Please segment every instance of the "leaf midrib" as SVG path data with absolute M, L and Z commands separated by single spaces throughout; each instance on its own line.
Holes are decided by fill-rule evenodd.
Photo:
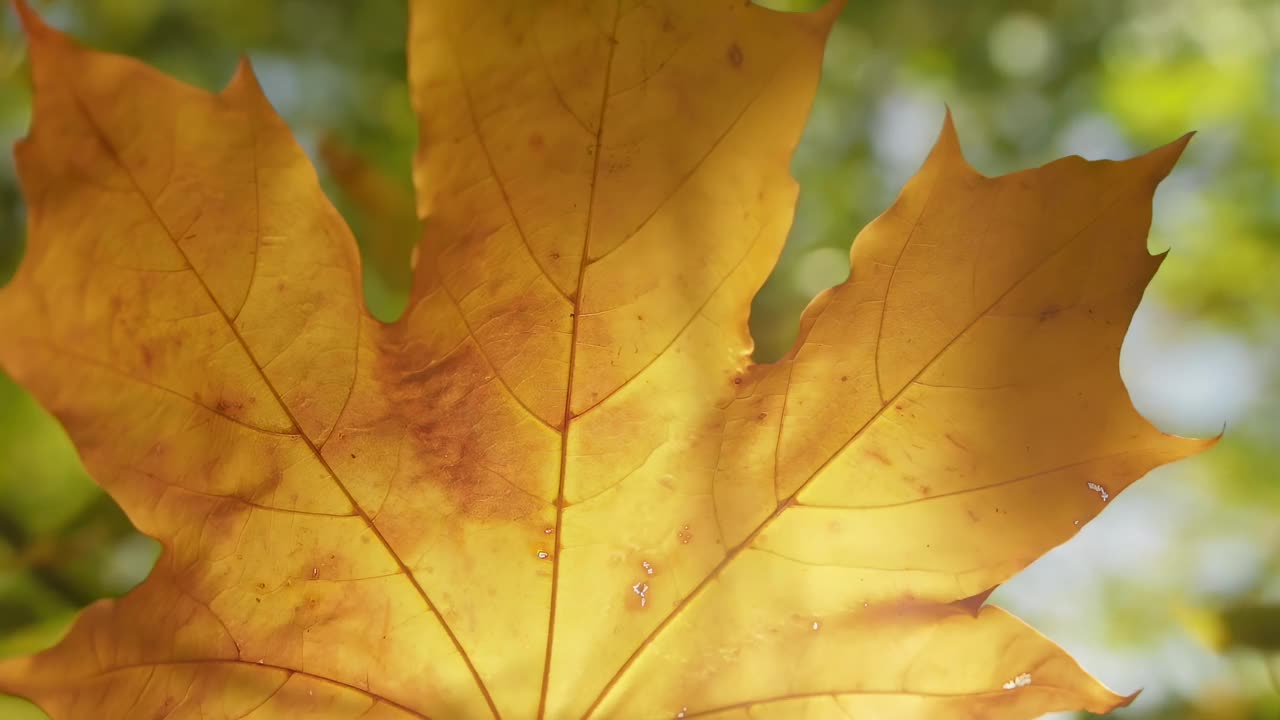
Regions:
M 593 168 L 587 204 L 587 212 L 576 288 L 573 298 L 572 322 L 570 336 L 570 353 L 561 428 L 560 451 L 552 559 L 552 572 L 545 655 L 536 717 L 541 720 L 545 717 L 550 681 L 551 664 L 554 642 L 562 548 L 563 516 L 566 505 L 565 491 L 568 457 L 568 438 L 573 415 L 573 391 L 585 275 L 590 263 L 590 241 L 602 155 L 602 142 L 614 59 L 618 42 L 617 33 L 621 15 L 621 0 L 617 0 L 611 30 L 606 38 L 609 48 L 604 70 L 604 80 L 595 134 Z

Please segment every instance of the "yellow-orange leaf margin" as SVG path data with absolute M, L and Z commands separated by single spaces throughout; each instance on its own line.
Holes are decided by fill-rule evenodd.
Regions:
M 1076 707 L 1103 712 L 1124 703 L 1039 634 L 983 601 L 986 592 L 1074 533 L 1145 471 L 1210 444 L 1161 434 L 1133 410 L 1116 369 L 1125 327 L 1159 260 L 1145 251 L 1151 196 L 1187 139 L 1124 163 L 1065 159 L 1032 171 L 986 179 L 964 162 L 950 119 L 921 171 L 853 244 L 850 280 L 818 297 L 803 316 L 798 344 L 780 363 L 751 364 L 746 310 L 783 244 L 797 190 L 786 169 L 816 85 L 823 40 L 840 6 L 808 15 L 775 13 L 735 0 L 616 2 L 414 0 L 409 77 L 423 142 L 415 163 L 418 211 L 426 220 L 406 316 L 384 325 L 364 311 L 355 243 L 245 63 L 218 95 L 187 87 L 128 59 L 82 49 L 19 5 L 31 41 L 36 118 L 17 155 L 29 212 L 29 253 L 0 297 L 0 363 L 62 421 L 92 474 L 165 550 L 153 574 L 129 596 L 86 609 L 63 642 L 41 655 L 0 663 L 0 688 L 32 698 L 55 718 L 660 718 L 1027 717 Z

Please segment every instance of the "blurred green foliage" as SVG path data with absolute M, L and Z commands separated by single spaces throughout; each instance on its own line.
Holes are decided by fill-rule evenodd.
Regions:
M 752 325 L 761 359 L 777 358 L 793 341 L 798 313 L 816 292 L 844 279 L 853 234 L 886 208 L 927 151 L 949 103 L 971 162 L 988 175 L 1036 165 L 1065 154 L 1123 158 L 1198 129 L 1199 135 L 1158 196 L 1151 246 L 1174 249 L 1147 297 L 1152 311 L 1125 370 L 1136 400 L 1162 427 L 1212 435 L 1228 424 L 1226 439 L 1211 455 L 1181 465 L 1161 489 L 1131 491 L 1071 546 L 1129 549 L 1145 570 L 1084 559 L 1086 583 L 1062 582 L 1070 563 L 1049 557 L 1050 579 L 1029 571 L 1027 582 L 1053 602 L 1003 601 L 1060 641 L 1088 628 L 1098 642 L 1095 656 L 1153 688 L 1117 718 L 1280 718 L 1275 674 L 1274 609 L 1280 597 L 1280 368 L 1280 4 L 1269 0 L 856 0 L 847 8 L 831 39 L 818 101 L 792 167 L 802 189 L 795 226 L 777 270 L 753 306 Z M 394 270 L 413 242 L 417 226 L 405 212 L 416 132 L 404 79 L 406 10 L 402 0 L 50 0 L 35 3 L 51 22 L 97 47 L 133 55 L 194 84 L 216 89 L 229 77 L 241 52 L 250 55 L 265 89 L 319 166 L 322 181 L 363 242 L 368 302 L 379 317 L 394 317 L 406 298 L 406 274 Z M 148 572 L 157 550 L 87 478 L 63 432 L 25 393 L 0 376 L 0 655 L 52 642 L 76 610 L 93 599 L 125 592 Z M 0 142 L 24 135 L 30 108 L 22 40 L 11 15 L 0 15 Z M 0 160 L 0 282 L 22 256 L 23 209 L 11 159 Z M 1230 626 L 1235 649 L 1222 662 L 1195 642 L 1186 611 Z M 30 708 L 0 697 L 0 717 L 41 717 Z M 1168 363 L 1184 354 L 1198 374 L 1171 374 Z M 804 10 L 818 2 L 770 0 L 773 7 Z M 1144 541 L 1157 544 L 1156 552 L 1133 554 Z M 1097 616 L 1070 611 L 1099 605 Z M 1237 608 L 1271 606 L 1248 616 Z M 1084 662 L 1106 679 L 1107 669 Z

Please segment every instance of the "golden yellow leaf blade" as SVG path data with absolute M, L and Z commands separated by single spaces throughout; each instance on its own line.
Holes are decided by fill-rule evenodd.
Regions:
M 742 569 L 723 579 L 723 587 L 679 620 L 598 709 L 598 717 L 718 717 L 787 718 L 846 713 L 845 717 L 939 718 L 968 717 L 996 720 L 1037 717 L 1048 712 L 1075 709 L 1106 712 L 1129 701 L 1107 690 L 1086 674 L 1065 652 L 1024 624 L 997 608 L 985 607 L 975 616 L 956 607 L 901 604 L 853 611 L 836 617 L 822 613 L 826 601 L 817 595 L 801 600 L 753 580 L 760 576 Z
M 518 406 L 565 435 L 552 438 L 561 462 L 549 469 L 550 497 L 537 488 L 538 467 L 521 470 L 531 492 L 561 505 L 558 530 L 541 545 L 555 573 L 554 610 L 543 604 L 540 584 L 520 581 L 532 594 L 520 613 L 555 612 L 542 704 L 548 717 L 577 717 L 647 633 L 722 553 L 708 491 L 719 441 L 720 409 L 751 350 L 745 324 L 749 304 L 781 248 L 796 196 L 787 166 L 816 84 L 823 40 L 839 6 L 811 15 L 777 14 L 744 2 L 520 3 L 415 2 L 412 9 L 410 83 L 424 141 L 415 169 L 419 208 L 427 223 L 409 316 L 424 329 L 461 318 L 484 359 Z M 470 405 L 453 422 L 486 424 L 473 438 L 526 433 L 510 421 L 493 426 Z M 510 656 L 510 633 L 494 627 L 493 650 Z M 526 447 L 546 452 L 532 433 Z M 513 545 L 506 554 L 533 553 Z
M 1063 160 L 1043 168 L 994 179 L 982 178 L 964 162 L 949 118 L 938 145 L 897 203 L 855 240 L 850 281 L 825 293 L 805 314 L 801 339 L 783 362 L 751 368 L 727 410 L 714 490 L 716 515 L 721 519 L 726 552 L 684 599 L 663 604 L 664 619 L 611 679 L 599 707 L 617 708 L 640 667 L 682 656 L 681 642 L 697 645 L 713 619 L 734 616 L 733 627 L 763 627 L 770 619 L 734 617 L 738 606 L 758 610 L 766 592 L 782 594 L 776 612 L 818 604 L 813 621 L 887 603 L 927 601 L 943 604 L 982 594 L 1073 534 L 1119 492 L 1153 467 L 1196 453 L 1214 443 L 1161 434 L 1134 410 L 1119 378 L 1118 355 L 1125 328 L 1158 261 L 1145 251 L 1151 196 L 1187 139 L 1126 163 Z M 700 653 L 735 653 L 722 627 Z M 984 253 L 994 253 L 998 272 L 979 283 L 977 274 Z M 730 685 L 748 698 L 760 684 L 753 681 Z M 879 362 L 884 347 L 897 354 L 882 373 Z M 900 272 L 909 290 L 899 297 L 893 283 Z M 973 295 L 956 298 L 957 274 Z M 1044 711 L 1023 708 L 1009 717 L 1032 717 Z M 1053 201 L 1061 195 L 1066 203 L 1061 216 Z M 973 209 L 1000 207 L 1000 216 Z M 1097 684 L 1080 672 L 1079 684 Z
M 1068 160 L 1001 178 L 983 178 L 965 163 L 949 119 L 936 150 L 893 207 L 856 239 L 850 281 L 822 295 L 805 314 L 798 346 L 779 364 L 749 366 L 746 309 L 780 249 L 796 194 L 786 167 L 814 91 L 824 38 L 839 5 L 808 15 L 777 14 L 740 2 L 414 2 L 409 83 L 425 139 L 415 169 L 419 212 L 427 219 L 409 310 L 391 326 L 372 321 L 361 306 L 355 245 L 246 67 L 220 96 L 193 90 L 122 58 L 82 50 L 23 11 L 33 43 L 37 119 L 19 159 L 31 211 L 31 251 L 16 280 L 0 293 L 0 330 L 23 341 L 0 348 L 0 362 L 64 422 L 94 475 L 166 550 L 155 573 L 129 597 L 87 610 L 62 645 L 34 658 L 0 663 L 0 687 L 31 695 L 58 714 L 168 712 L 205 717 L 596 717 L 897 715 L 1019 718 L 1076 707 L 1105 711 L 1122 702 L 1032 630 L 974 599 L 1065 539 L 1143 472 L 1209 445 L 1160 434 L 1131 408 L 1115 363 L 1126 325 L 1158 261 L 1144 250 L 1152 193 L 1181 150 L 1180 142 L 1124 164 Z
M 1151 194 L 1178 155 L 1185 140 L 1131 161 L 1087 163 L 1077 158 L 998 178 L 983 178 L 965 164 L 949 120 L 936 149 L 893 207 L 868 227 L 854 243 L 850 281 L 825 293 L 806 313 L 805 329 L 793 353 L 779 363 L 754 369 L 729 415 L 742 431 L 727 444 L 717 498 L 723 497 L 730 539 L 804 562 L 916 570 L 916 582 L 892 592 L 947 603 L 999 584 L 1039 555 L 1067 539 L 1119 492 L 1153 467 L 1195 453 L 1213 443 L 1161 434 L 1133 409 L 1119 376 L 1118 357 L 1124 330 L 1158 261 L 1145 251 Z M 998 216 L 972 212 L 981 207 L 1000 207 Z
M 137 526 L 165 545 L 158 568 L 138 591 L 81 617 L 64 643 L 33 660 L 8 662 L 1 673 L 4 688 L 73 703 L 90 702 L 108 716 L 147 711 L 122 684 L 90 681 L 118 669 L 152 667 L 161 686 L 180 672 L 211 690 L 188 701 L 210 713 L 223 702 L 206 674 L 235 666 L 235 675 L 287 671 L 352 688 L 422 712 L 450 707 L 483 714 L 488 705 L 469 665 L 417 583 L 320 452 L 352 390 L 359 324 L 368 321 L 361 306 L 355 249 L 341 221 L 322 195 L 307 161 L 244 67 L 222 95 L 210 95 L 172 81 L 131 60 L 83 50 L 24 10 L 36 84 L 35 122 L 18 152 L 19 170 L 31 210 L 28 255 L 14 280 L 0 292 L 0 328 L 11 341 L 0 348 L 0 363 L 62 420 L 93 476 L 118 500 Z M 370 674 L 386 655 L 401 662 Z

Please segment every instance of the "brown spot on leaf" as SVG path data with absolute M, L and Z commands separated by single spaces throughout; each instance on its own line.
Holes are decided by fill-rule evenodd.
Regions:
M 872 458 L 886 466 L 891 466 L 892 464 L 891 460 L 879 450 L 875 449 L 870 449 L 865 452 L 867 456 Z
M 1041 310 L 1039 314 L 1039 322 L 1044 323 L 1054 318 L 1060 313 L 1062 308 L 1055 304 L 1050 304 Z
M 225 398 L 219 398 L 215 405 L 215 409 L 220 413 L 226 415 L 235 416 L 239 411 L 243 409 L 243 403 L 230 401 Z
M 528 142 L 530 148 L 536 149 L 540 149 L 544 147 L 545 143 L 544 139 L 541 133 L 537 132 L 534 132 L 529 135 Z
M 743 53 L 739 45 L 735 42 L 730 45 L 728 52 L 728 58 L 730 65 L 736 69 L 742 66 L 744 59 Z

